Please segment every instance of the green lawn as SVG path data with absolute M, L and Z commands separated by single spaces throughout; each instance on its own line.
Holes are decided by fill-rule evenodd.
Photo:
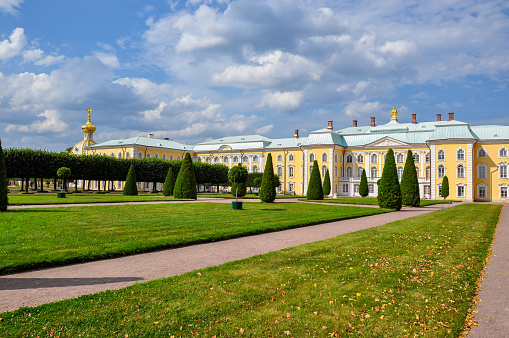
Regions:
M 235 195 L 230 194 L 214 193 L 198 193 L 198 197 L 219 198 L 226 198 L 230 199 L 235 198 Z M 298 198 L 303 196 L 293 195 L 276 195 L 276 199 L 281 199 Z M 252 194 L 247 194 L 241 198 L 246 199 L 255 199 L 259 200 L 260 198 L 259 196 Z
M 478 277 L 484 263 L 501 207 L 497 205 L 464 204 L 459 206 L 322 241 L 197 271 L 174 277 L 135 285 L 121 290 L 109 291 L 33 308 L 26 308 L 0 315 L 0 336 L 55 337 L 102 337 L 106 336 L 127 337 L 189 337 L 193 336 L 216 337 L 345 337 L 353 335 L 367 337 L 458 337 L 462 331 Z
M 336 198 L 327 198 L 323 200 L 310 201 L 310 202 L 331 203 L 345 204 L 362 205 L 378 205 L 378 201 L 376 197 L 338 197 Z M 425 206 L 429 205 L 447 203 L 452 202 L 449 200 L 445 201 L 441 200 L 421 200 L 420 206 Z M 309 201 L 304 198 L 300 198 L 299 201 Z
M 0 274 L 32 268 L 126 255 L 152 250 L 182 246 L 197 243 L 208 242 L 336 220 L 387 212 L 387 210 L 355 207 L 335 207 L 296 203 L 263 204 L 259 203 L 244 203 L 244 210 L 232 210 L 231 204 L 205 203 L 183 203 L 177 204 L 100 206 L 33 209 L 14 209 L 1 215 L 0 230 Z
M 104 203 L 127 202 L 152 201 L 167 200 L 174 200 L 174 197 L 166 197 L 161 194 L 146 194 L 134 196 L 125 196 L 121 194 L 84 194 L 78 193 L 76 194 L 67 194 L 65 198 L 57 198 L 57 194 L 9 194 L 8 198 L 10 205 L 31 205 L 54 204 L 69 204 L 92 203 Z

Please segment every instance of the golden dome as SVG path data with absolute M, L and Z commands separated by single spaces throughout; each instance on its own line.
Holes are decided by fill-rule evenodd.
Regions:
M 84 124 L 81 128 L 85 134 L 92 134 L 95 132 L 96 128 L 91 122 L 91 113 L 92 109 L 89 107 L 87 110 L 88 114 L 88 118 L 86 124 Z

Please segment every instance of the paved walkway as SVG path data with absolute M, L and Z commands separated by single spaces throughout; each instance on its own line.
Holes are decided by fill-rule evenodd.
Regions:
M 477 322 L 479 326 L 472 326 L 467 338 L 509 337 L 509 207 L 505 206 L 503 208 L 495 236 L 495 240 L 492 249 L 492 253 L 488 262 L 485 277 L 480 286 L 481 289 L 478 295 L 479 301 L 475 310 L 473 320 Z
M 180 274 L 198 269 L 221 264 L 290 247 L 334 237 L 343 234 L 369 228 L 446 208 L 451 206 L 441 204 L 419 208 L 404 208 L 400 211 L 348 220 L 327 223 L 294 229 L 187 247 L 106 260 L 0 276 L 0 312 L 13 310 L 23 306 L 34 306 L 46 303 L 111 289 L 117 289 L 136 283 Z

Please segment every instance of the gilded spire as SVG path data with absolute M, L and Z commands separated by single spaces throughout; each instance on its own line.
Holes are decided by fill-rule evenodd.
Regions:
M 89 107 L 87 110 L 88 114 L 88 118 L 86 124 L 85 124 L 81 127 L 85 135 L 85 139 L 92 139 L 92 134 L 95 132 L 96 128 L 91 122 L 91 115 L 92 109 Z
M 393 107 L 393 110 L 391 112 L 391 121 L 398 121 L 397 116 L 399 112 L 396 109 L 396 107 Z

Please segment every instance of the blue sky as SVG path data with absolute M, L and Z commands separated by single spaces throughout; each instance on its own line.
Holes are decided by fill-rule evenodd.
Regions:
M 324 0 L 190 0 L 144 1 L 140 0 L 72 1 L 0 0 L 0 135 L 3 147 L 24 147 L 61 151 L 82 139 L 81 125 L 86 122 L 86 108 L 93 107 L 92 120 L 97 129 L 94 139 L 98 142 L 153 133 L 179 142 L 194 143 L 224 136 L 259 134 L 272 138 L 292 137 L 295 128 L 304 136 L 310 131 L 327 127 L 327 120 L 333 120 L 335 129 L 351 126 L 353 118 L 366 126 L 374 115 L 378 124 L 388 123 L 393 105 L 400 111 L 399 122 L 411 122 L 411 113 L 417 113 L 417 121 L 434 121 L 437 113 L 455 112 L 455 119 L 473 124 L 509 124 L 509 1 L 433 0 L 340 1 Z

